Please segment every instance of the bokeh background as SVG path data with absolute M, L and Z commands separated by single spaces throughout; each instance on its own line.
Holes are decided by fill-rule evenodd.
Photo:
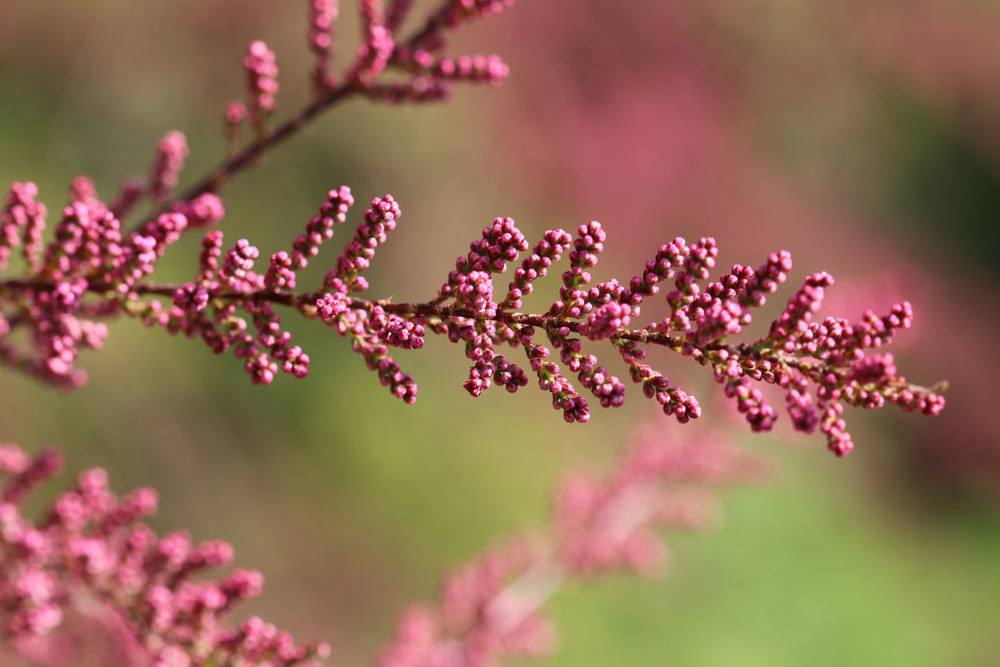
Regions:
M 938 420 L 886 412 L 850 415 L 859 448 L 843 462 L 787 429 L 755 438 L 730 419 L 702 372 L 689 380 L 720 429 L 776 462 L 771 483 L 727 494 L 725 522 L 712 534 L 674 539 L 672 576 L 655 585 L 618 576 L 565 593 L 553 605 L 564 646 L 548 665 L 996 665 L 1000 653 L 1000 413 L 997 407 L 1000 251 L 1000 4 L 991 0 L 706 1 L 524 0 L 509 13 L 473 26 L 452 49 L 502 53 L 514 70 L 500 90 L 462 88 L 448 105 L 393 109 L 355 102 L 337 109 L 229 188 L 226 230 L 253 239 L 266 254 L 289 243 L 332 186 L 348 183 L 361 200 L 390 191 L 403 203 L 404 220 L 372 268 L 376 293 L 418 300 L 437 288 L 454 258 L 494 215 L 511 215 L 530 231 L 600 219 L 610 231 L 604 276 L 631 274 L 658 244 L 677 235 L 718 237 L 723 261 L 755 263 L 770 249 L 788 248 L 797 260 L 791 283 L 818 268 L 838 276 L 827 312 L 849 316 L 908 297 L 916 306 L 917 326 L 897 342 L 900 364 L 915 380 L 951 379 L 948 410 Z M 106 351 L 83 358 L 92 382 L 65 396 L 10 373 L 0 374 L 0 435 L 32 449 L 54 442 L 66 448 L 71 470 L 93 465 L 109 467 L 116 489 L 153 484 L 162 494 L 157 526 L 232 541 L 241 565 L 264 570 L 267 590 L 251 608 L 303 636 L 331 639 L 337 665 L 368 665 L 407 602 L 433 597 L 441 572 L 503 535 L 543 523 L 552 482 L 566 466 L 606 466 L 641 422 L 658 419 L 638 400 L 583 427 L 568 427 L 534 388 L 471 400 L 460 387 L 467 363 L 458 351 L 436 340 L 423 353 L 398 355 L 421 384 L 421 400 L 408 409 L 394 401 L 333 332 L 308 322 L 292 329 L 314 360 L 311 378 L 254 388 L 233 359 L 213 357 L 202 345 L 125 322 L 113 325 Z M 223 151 L 219 115 L 226 100 L 242 95 L 241 53 L 249 39 L 262 37 L 277 51 L 282 72 L 281 108 L 293 111 L 306 97 L 305 1 L 149 0 L 145 2 L 0 0 L 0 182 L 33 179 L 56 210 L 73 175 L 90 174 L 109 198 L 123 176 L 144 172 L 159 136 L 176 127 L 190 138 L 189 180 L 216 162 Z M 195 236 L 169 252 L 162 277 L 185 279 L 198 250 Z M 663 437 L 684 437 L 684 428 L 661 418 Z M 684 378 L 686 363 L 662 359 L 670 375 Z M 349 2 L 341 35 L 355 35 Z

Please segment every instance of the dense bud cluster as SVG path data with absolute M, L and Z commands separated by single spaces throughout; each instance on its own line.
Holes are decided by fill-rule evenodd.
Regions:
M 315 304 L 324 292 L 346 295 L 368 287 L 363 272 L 400 217 L 397 203 L 388 195 L 374 205 L 320 291 L 296 296 L 297 275 L 332 236 L 334 225 L 343 223 L 354 198 L 346 187 L 331 191 L 328 200 L 289 249 L 271 253 L 266 267 L 258 267 L 261 251 L 244 238 L 227 248 L 221 230 L 206 232 L 198 270 L 191 282 L 167 286 L 146 280 L 165 251 L 186 232 L 221 222 L 226 210 L 218 191 L 227 179 L 248 166 L 259 155 L 306 125 L 317 113 L 352 95 L 390 102 L 441 100 L 450 84 L 458 80 L 498 82 L 508 71 L 498 57 L 447 57 L 438 53 L 445 43 L 444 32 L 455 24 L 440 18 L 460 10 L 464 19 L 497 12 L 492 5 L 445 2 L 427 18 L 424 28 L 407 40 L 396 35 L 412 4 L 396 1 L 384 9 L 381 0 L 360 1 L 363 38 L 357 57 L 336 86 L 329 68 L 334 49 L 333 28 L 340 11 L 337 0 L 314 0 L 309 3 L 308 44 L 315 57 L 315 98 L 298 116 L 271 130 L 266 123 L 276 109 L 279 86 L 276 54 L 261 39 L 251 42 L 243 59 L 248 100 L 228 104 L 225 117 L 231 156 L 217 169 L 178 197 L 175 193 L 189 150 L 184 134 L 171 130 L 159 143 L 147 178 L 127 178 L 111 205 L 104 203 L 90 179 L 79 177 L 71 185 L 69 203 L 57 221 L 48 244 L 43 241 L 47 212 L 33 183 L 13 183 L 0 214 L 0 271 L 5 270 L 18 246 L 24 258 L 22 275 L 0 281 L 0 363 L 66 389 L 82 385 L 87 377 L 76 365 L 79 350 L 100 348 L 107 333 L 102 319 L 123 315 L 204 341 L 216 353 L 232 351 L 255 383 L 268 385 L 280 371 L 300 378 L 308 373 L 309 355 L 293 344 L 272 305 L 295 306 L 311 317 L 318 313 L 342 334 L 351 336 L 352 344 L 394 394 L 412 402 L 417 387 L 387 352 L 389 346 L 415 350 L 423 345 L 424 325 L 370 302 L 334 316 Z M 478 335 L 480 372 L 515 389 L 524 374 L 508 363 L 492 360 L 486 335 Z M 129 231 L 122 221 L 146 200 L 159 209 Z M 256 140 L 237 152 L 240 129 L 246 122 L 253 126 Z M 29 331 L 29 341 L 16 346 L 9 337 L 18 328 Z M 390 66 L 406 75 L 385 83 L 381 75 Z M 469 278 L 479 291 L 488 285 L 480 271 Z
M 312 76 L 314 85 L 317 90 L 325 90 L 333 86 L 333 81 L 328 70 L 330 61 L 333 55 L 333 28 L 339 14 L 339 0 L 309 0 L 309 10 L 308 43 L 315 59 L 315 63 Z
M 338 76 L 330 70 L 336 49 L 335 26 L 340 14 L 339 0 L 308 0 L 307 45 L 313 56 L 312 81 L 315 99 L 299 118 L 268 133 L 267 120 L 277 107 L 277 96 L 280 86 L 276 54 L 261 40 L 252 41 L 243 60 L 247 92 L 247 102 L 233 101 L 227 106 L 224 118 L 230 149 L 236 146 L 241 127 L 247 120 L 255 131 L 256 142 L 247 149 L 247 156 L 295 131 L 318 111 L 352 95 L 358 95 L 377 102 L 395 103 L 439 101 L 447 97 L 452 84 L 460 82 L 497 84 L 508 76 L 509 68 L 499 55 L 468 55 L 448 56 L 440 53 L 446 44 L 446 32 L 469 19 L 496 14 L 513 2 L 472 2 L 444 0 L 438 9 L 428 15 L 422 28 L 408 38 L 400 34 L 402 24 L 412 10 L 412 0 L 391 0 L 386 8 L 381 0 L 358 0 L 362 39 L 354 58 Z M 227 174 L 218 174 L 197 188 L 203 191 L 217 187 L 219 179 Z M 404 74 L 402 79 L 385 77 L 391 70 Z
M 602 407 L 619 407 L 626 398 L 626 387 L 584 343 L 608 344 L 619 353 L 633 382 L 668 415 L 683 423 L 703 415 L 700 402 L 647 363 L 644 345 L 659 345 L 708 367 L 754 431 L 770 431 L 779 415 L 765 397 L 766 384 L 783 394 L 793 427 L 808 433 L 820 429 L 833 452 L 842 456 L 854 448 L 843 418 L 843 405 L 874 409 L 892 403 L 908 411 L 937 415 L 945 405 L 941 392 L 909 384 L 883 348 L 912 323 L 912 307 L 904 301 L 883 316 L 867 310 L 857 322 L 833 317 L 815 319 L 825 291 L 834 281 L 827 273 L 810 274 L 760 340 L 730 343 L 785 280 L 793 264 L 787 251 L 772 253 L 755 269 L 739 263 L 712 279 L 719 250 L 712 237 L 689 243 L 680 237 L 663 246 L 627 284 L 611 279 L 595 284 L 593 276 L 608 236 L 597 221 L 580 226 L 574 235 L 560 229 L 546 231 L 533 248 L 511 218 L 496 218 L 457 260 L 435 298 L 423 303 L 399 303 L 362 298 L 372 260 L 403 218 L 399 204 L 390 194 L 373 199 L 361 222 L 317 290 L 296 292 L 298 275 L 346 221 L 354 199 L 349 187 L 336 187 L 288 249 L 274 252 L 262 273 L 257 267 L 261 251 L 244 238 L 226 249 L 221 229 L 205 234 L 200 265 L 192 281 L 178 286 L 144 282 L 161 256 L 191 225 L 183 213 L 164 213 L 125 236 L 111 210 L 82 185 L 45 250 L 41 270 L 28 278 L 0 282 L 2 298 L 21 308 L 21 323 L 34 329 L 34 361 L 21 364 L 34 374 L 67 386 L 81 381 L 74 365 L 78 349 L 99 347 L 105 336 L 103 325 L 83 316 L 125 314 L 204 341 L 217 354 L 231 350 L 256 384 L 270 384 L 281 371 L 300 379 L 308 374 L 310 356 L 294 344 L 274 307 L 288 307 L 322 320 L 345 337 L 394 395 L 412 403 L 418 387 L 389 353 L 389 348 L 420 349 L 428 331 L 462 344 L 471 365 L 464 387 L 473 396 L 480 396 L 496 383 L 513 393 L 527 384 L 529 370 L 568 422 L 589 422 L 592 408 L 575 381 Z M 14 184 L 4 213 L 10 248 L 22 238 L 18 233 L 43 212 L 31 184 Z M 564 254 L 568 259 L 557 297 L 542 314 L 521 313 L 522 299 Z M 666 315 L 630 329 L 666 282 Z M 202 194 L 187 209 L 210 209 L 213 220 L 223 207 L 214 195 Z M 532 248 L 514 271 L 500 302 L 494 281 Z M 504 348 L 522 349 L 528 369 L 522 368 Z
M 180 131 L 171 131 L 160 142 L 152 167 L 147 187 L 151 195 L 159 200 L 164 198 L 176 187 L 186 159 L 189 152 L 185 136 Z M 112 205 L 112 210 L 128 209 L 132 207 L 122 204 L 116 207 Z
M 62 493 L 34 520 L 22 508 L 29 493 L 59 471 L 62 457 L 52 449 L 30 456 L 12 444 L 0 444 L 0 601 L 0 635 L 28 660 L 44 655 L 52 662 L 50 645 L 58 645 L 59 627 L 87 617 L 112 618 L 122 630 L 132 664 L 174 667 L 213 664 L 255 665 L 266 667 L 305 665 L 329 654 L 326 644 L 296 644 L 290 635 L 255 617 L 229 628 L 223 621 L 236 605 L 261 593 L 263 578 L 259 572 L 237 569 L 214 581 L 204 578 L 205 570 L 230 565 L 234 554 L 229 544 L 215 540 L 194 544 L 184 531 L 159 536 L 143 521 L 157 511 L 157 493 L 144 488 L 120 497 L 110 491 L 105 470 L 96 467 L 80 474 L 75 486 Z M 87 659 L 85 646 L 72 648 L 58 659 L 60 664 L 78 664 Z
M 3 210 L 0 214 L 0 270 L 6 269 L 13 249 L 21 246 L 29 270 L 38 270 L 42 248 L 42 233 L 44 229 L 47 212 L 45 205 L 37 201 L 38 190 L 34 183 L 13 183 L 5 200 Z

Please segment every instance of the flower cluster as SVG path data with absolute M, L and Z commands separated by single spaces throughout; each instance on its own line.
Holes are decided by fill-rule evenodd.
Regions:
M 252 42 L 243 61 L 247 84 L 247 102 L 233 101 L 226 107 L 225 120 L 231 142 L 247 119 L 256 131 L 259 145 L 279 141 L 309 121 L 317 112 L 350 95 L 360 95 L 372 100 L 392 103 L 437 101 L 446 97 L 453 83 L 462 82 L 497 84 L 508 76 L 509 68 L 498 55 L 463 54 L 458 56 L 443 55 L 447 32 L 468 19 L 497 14 L 513 1 L 487 3 L 444 0 L 439 8 L 428 15 L 421 30 L 408 38 L 400 34 L 401 26 L 412 10 L 412 0 L 392 0 L 387 8 L 381 0 L 358 0 L 362 38 L 354 58 L 339 77 L 330 70 L 336 47 L 334 29 L 340 14 L 339 0 L 309 0 L 307 43 L 314 60 L 311 77 L 316 97 L 311 105 L 289 123 L 267 134 L 266 119 L 276 108 L 279 83 L 276 55 L 262 39 Z M 203 181 L 202 190 L 217 188 L 220 174 L 216 174 L 216 181 Z M 388 80 L 384 75 L 390 70 L 402 74 L 402 79 Z
M 759 479 L 762 462 L 703 434 L 682 443 L 667 441 L 653 430 L 641 434 L 613 471 L 603 478 L 575 474 L 557 488 L 551 525 L 541 536 L 516 538 L 492 548 L 446 576 L 437 605 L 411 607 L 401 617 L 393 642 L 381 653 L 377 667 L 492 667 L 504 660 L 548 655 L 555 648 L 556 632 L 541 611 L 550 598 L 568 583 L 582 582 L 620 568 L 648 577 L 662 572 L 666 551 L 657 531 L 697 530 L 712 524 L 716 515 L 716 485 Z
M 313 84 L 319 90 L 324 90 L 332 87 L 333 83 L 332 77 L 328 71 L 330 61 L 333 55 L 333 27 L 339 15 L 339 0 L 311 0 L 309 6 L 310 13 L 309 17 L 308 42 L 315 59 L 313 74 Z
M 316 57 L 314 98 L 299 113 L 273 130 L 266 124 L 276 108 L 279 87 L 276 55 L 262 39 L 251 42 L 243 61 L 247 85 L 247 102 L 231 101 L 225 112 L 231 154 L 221 165 L 180 195 L 175 193 L 189 150 L 184 133 L 169 131 L 159 143 L 147 178 L 126 178 L 116 197 L 107 204 L 87 177 L 74 179 L 69 202 L 56 222 L 47 245 L 44 240 L 47 211 L 33 182 L 13 183 L 0 214 L 0 272 L 7 269 L 15 250 L 20 246 L 24 270 L 19 276 L 0 280 L 0 363 L 57 386 L 74 389 L 86 382 L 86 374 L 75 365 L 80 351 L 100 348 L 107 334 L 103 319 L 123 314 L 203 339 L 215 351 L 233 350 L 256 383 L 267 384 L 279 370 L 300 378 L 306 375 L 310 357 L 293 344 L 267 300 L 254 296 L 262 290 L 283 294 L 295 288 L 295 275 L 331 236 L 333 221 L 342 222 L 353 199 L 345 187 L 330 205 L 341 209 L 321 213 L 289 251 L 274 255 L 266 271 L 253 271 L 259 251 L 244 239 L 224 250 L 221 232 L 207 234 L 197 277 L 189 283 L 163 288 L 145 281 L 164 252 L 187 231 L 213 225 L 223 219 L 226 209 L 218 193 L 228 179 L 250 165 L 255 159 L 310 123 L 318 114 L 352 95 L 379 101 L 425 101 L 441 99 L 456 80 L 499 82 L 508 69 L 497 57 L 441 56 L 446 34 L 456 23 L 439 18 L 460 8 L 465 18 L 496 13 L 498 8 L 445 1 L 429 15 L 423 28 L 408 40 L 397 34 L 412 6 L 396 1 L 384 9 L 381 0 L 363 0 L 359 5 L 365 35 L 357 56 L 336 87 L 329 66 L 333 53 L 333 28 L 340 11 L 337 0 L 316 0 L 309 3 L 308 45 Z M 398 395 L 412 401 L 417 389 L 386 354 L 382 340 L 367 335 L 367 325 L 355 318 L 340 325 L 355 330 L 354 346 Z M 387 344 L 414 349 L 422 343 L 422 328 L 372 306 L 363 321 L 377 325 Z M 345 260 L 355 266 L 345 286 L 353 291 L 365 284 L 361 274 L 374 249 L 356 246 Z M 146 200 L 155 210 L 130 231 L 123 221 Z M 257 139 L 236 152 L 242 125 L 250 123 Z M 28 342 L 16 345 L 10 335 L 18 328 L 27 332 Z M 144 295 L 169 296 L 173 304 L 141 300 Z M 391 67 L 403 76 L 386 83 L 381 75 Z M 252 304 L 237 303 L 236 293 L 252 300 Z M 220 297 L 227 305 L 206 310 Z
M 163 199 L 176 187 L 186 159 L 189 152 L 185 135 L 178 131 L 171 131 L 160 142 L 149 178 L 148 189 L 151 195 L 159 200 Z M 112 207 L 120 217 L 122 209 L 127 210 L 132 207 L 123 203 L 116 207 Z M 123 193 L 126 202 L 133 197 Z
M 592 414 L 587 392 L 604 408 L 622 406 L 627 388 L 584 344 L 609 344 L 621 357 L 632 381 L 667 414 L 683 423 L 702 416 L 700 402 L 647 363 L 645 345 L 661 346 L 709 368 L 754 431 L 769 431 L 779 416 L 763 394 L 768 384 L 784 396 L 793 427 L 804 432 L 822 431 L 832 452 L 842 457 L 854 447 L 843 417 L 844 405 L 874 409 L 890 404 L 934 416 L 945 406 L 941 391 L 913 385 L 898 373 L 892 355 L 883 351 L 896 334 L 912 325 L 912 307 L 904 301 L 882 316 L 867 310 L 858 321 L 815 316 L 834 278 L 824 272 L 809 275 L 761 339 L 731 343 L 784 281 L 792 265 L 788 252 L 771 253 L 756 269 L 739 263 L 712 279 L 718 253 L 715 239 L 676 239 L 660 247 L 639 274 L 624 283 L 612 279 L 597 283 L 592 274 L 604 249 L 607 233 L 597 221 L 580 226 L 575 233 L 549 229 L 533 248 L 511 218 L 497 218 L 456 262 L 435 298 L 423 303 L 395 303 L 364 298 L 369 264 L 403 217 L 398 203 L 390 194 L 373 199 L 355 233 L 315 291 L 296 291 L 298 276 L 346 221 L 355 198 L 348 187 L 336 187 L 288 249 L 273 253 L 266 268 L 258 266 L 261 251 L 243 238 L 227 248 L 222 230 L 206 232 L 199 266 L 190 283 L 167 285 L 146 281 L 159 258 L 188 228 L 218 220 L 224 210 L 217 196 L 207 193 L 125 235 L 111 210 L 93 192 L 83 188 L 64 211 L 38 271 L 26 278 L 0 281 L 0 296 L 19 309 L 5 321 L 7 330 L 20 323 L 32 329 L 34 357 L 21 360 L 22 369 L 68 387 L 82 380 L 74 362 L 79 348 L 99 348 L 107 332 L 97 319 L 121 313 L 202 341 L 216 353 L 233 352 L 256 383 L 269 384 L 280 371 L 301 379 L 308 374 L 310 359 L 283 324 L 277 308 L 284 307 L 321 320 L 347 338 L 384 385 L 407 403 L 416 400 L 418 386 L 389 353 L 389 348 L 420 349 L 428 331 L 462 344 L 471 365 L 464 388 L 475 397 L 498 385 L 513 393 L 527 384 L 530 373 L 568 422 L 587 422 Z M 4 210 L 5 247 L 36 245 L 44 214 L 32 184 L 14 184 Z M 542 314 L 521 313 L 522 299 L 564 254 L 568 261 L 556 300 Z M 639 328 L 629 328 L 664 286 L 666 311 Z M 493 281 L 520 259 L 502 298 Z M 520 348 L 527 363 L 523 369 L 511 356 Z
M 185 531 L 159 536 L 143 521 L 157 510 L 157 494 L 146 487 L 120 497 L 110 491 L 105 471 L 97 468 L 82 472 L 73 487 L 57 496 L 37 520 L 26 515 L 22 505 L 31 491 L 60 470 L 61 458 L 55 450 L 44 450 L 32 457 L 11 444 L 0 444 L 0 564 L 0 635 L 29 659 L 46 651 L 47 640 L 58 641 L 58 630 L 67 618 L 111 615 L 122 627 L 136 657 L 132 664 L 149 664 L 162 667 L 214 664 L 258 665 L 272 667 L 310 664 L 330 653 L 326 644 L 297 644 L 290 635 L 254 616 L 231 629 L 222 622 L 238 603 L 259 594 L 264 580 L 259 572 L 238 569 L 217 580 L 205 580 L 204 571 L 231 563 L 234 551 L 227 543 L 215 540 L 194 544 Z
M 222 621 L 240 601 L 259 595 L 263 579 L 258 572 L 237 569 L 216 580 L 205 579 L 205 570 L 229 565 L 234 557 L 230 545 L 216 540 L 194 544 L 184 531 L 159 536 L 143 522 L 157 509 L 157 494 L 146 487 L 120 497 L 110 491 L 105 471 L 96 468 L 82 472 L 73 487 L 58 495 L 36 520 L 25 514 L 24 503 L 32 491 L 59 471 L 62 457 L 52 449 L 30 456 L 12 444 L 0 444 L 0 636 L 19 656 L 43 664 L 68 664 L 80 661 L 93 646 L 61 642 L 61 635 L 77 626 L 100 630 L 113 638 L 119 663 L 163 667 L 216 664 L 274 667 L 313 664 L 330 654 L 326 643 L 297 644 L 290 635 L 254 616 L 231 628 Z M 663 572 L 664 550 L 656 531 L 698 530 L 712 523 L 716 513 L 716 485 L 759 479 L 762 461 L 746 455 L 703 432 L 682 442 L 665 440 L 658 428 L 641 433 L 611 473 L 601 478 L 582 474 L 567 477 L 555 490 L 551 524 L 542 534 L 515 538 L 492 548 L 446 577 L 438 606 L 414 606 L 401 618 L 396 637 L 376 661 L 380 667 L 498 666 L 500 659 L 542 656 L 554 650 L 557 635 L 542 610 L 550 598 L 568 583 L 581 582 L 620 568 L 648 577 Z
M 277 102 L 277 94 L 279 90 L 278 76 L 279 72 L 275 53 L 261 40 L 256 40 L 249 45 L 243 64 L 246 74 L 252 125 L 259 129 L 263 127 L 266 117 L 275 110 Z
M 548 621 L 538 613 L 540 605 L 561 582 L 562 574 L 547 561 L 539 548 L 526 540 L 514 540 L 486 551 L 475 560 L 454 571 L 446 578 L 437 607 L 417 605 L 406 611 L 398 623 L 395 639 L 378 658 L 377 667 L 444 667 L 448 666 L 485 667 L 499 664 L 500 658 L 521 659 L 545 656 L 554 650 L 554 632 Z

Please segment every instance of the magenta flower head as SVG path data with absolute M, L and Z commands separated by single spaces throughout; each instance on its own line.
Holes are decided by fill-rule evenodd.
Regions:
M 378 667 L 419 667 L 433 665 L 494 665 L 505 659 L 539 658 L 553 652 L 555 645 L 555 634 L 549 621 L 541 616 L 535 602 L 529 599 L 526 605 L 513 596 L 513 589 L 522 578 L 531 583 L 536 571 L 532 568 L 544 564 L 543 556 L 533 544 L 523 540 L 513 540 L 487 551 L 475 560 L 454 570 L 444 582 L 438 607 L 418 606 L 407 611 L 400 620 L 394 640 L 382 653 L 377 662 Z M 529 589 L 528 596 L 536 593 Z
M 628 571 L 644 576 L 661 575 L 668 562 L 668 552 L 660 534 L 701 530 L 714 524 L 718 515 L 717 487 L 759 480 L 766 471 L 760 459 L 751 457 L 709 433 L 701 432 L 681 440 L 664 437 L 661 427 L 640 432 L 608 475 L 572 474 L 555 488 L 551 522 L 530 537 L 522 536 L 503 541 L 447 574 L 435 604 L 410 607 L 401 617 L 395 635 L 376 663 L 381 667 L 423 667 L 435 665 L 497 665 L 509 660 L 541 657 L 552 653 L 557 643 L 556 631 L 544 612 L 547 603 L 569 583 L 585 582 L 613 572 Z

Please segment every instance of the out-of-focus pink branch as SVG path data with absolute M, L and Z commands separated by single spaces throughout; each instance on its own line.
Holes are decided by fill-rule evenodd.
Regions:
M 216 540 L 195 545 L 185 531 L 158 536 L 143 521 L 157 510 L 157 495 L 152 489 L 139 489 L 119 498 L 109 490 L 106 471 L 96 468 L 83 472 L 74 487 L 59 495 L 37 520 L 26 514 L 22 503 L 32 490 L 58 472 L 62 460 L 57 451 L 45 450 L 32 457 L 15 446 L 0 443 L 0 540 L 0 637 L 22 657 L 43 664 L 80 664 L 94 638 L 82 646 L 61 645 L 60 627 L 86 618 L 120 631 L 118 653 L 128 655 L 126 665 L 168 667 L 199 665 L 254 665 L 280 667 L 311 664 L 330 653 L 327 644 L 296 644 L 290 635 L 254 616 L 233 629 L 221 622 L 239 602 L 259 594 L 264 578 L 256 571 L 236 570 L 215 581 L 204 581 L 203 571 L 229 564 L 234 556 L 230 545 Z
M 763 463 L 722 442 L 695 436 L 682 443 L 665 439 L 661 433 L 645 432 L 639 438 L 607 477 L 572 476 L 555 493 L 552 523 L 540 537 L 515 539 L 491 549 L 446 577 L 437 605 L 412 607 L 401 618 L 394 641 L 379 656 L 377 667 L 495 667 L 507 659 L 544 656 L 555 649 L 557 636 L 542 611 L 561 589 L 622 568 L 647 577 L 662 572 L 665 554 L 657 530 L 688 530 L 706 527 L 715 517 L 715 485 L 760 479 Z

